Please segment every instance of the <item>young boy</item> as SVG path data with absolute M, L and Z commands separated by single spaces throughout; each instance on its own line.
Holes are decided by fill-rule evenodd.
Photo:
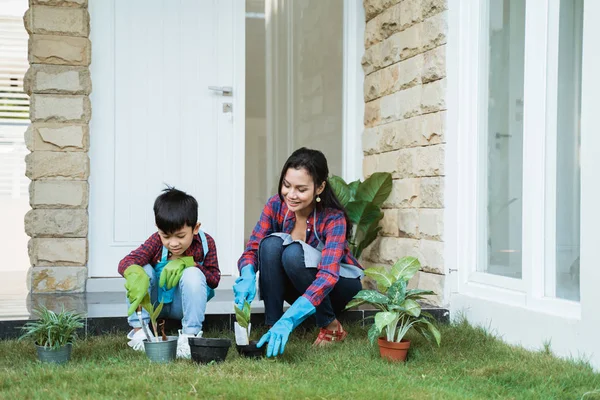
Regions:
M 201 337 L 206 304 L 214 294 L 213 289 L 217 287 L 220 280 L 220 274 L 215 243 L 211 236 L 199 230 L 201 224 L 197 222 L 198 204 L 194 197 L 174 188 L 169 187 L 155 200 L 154 207 L 155 221 L 158 231 L 148 238 L 142 245 L 119 262 L 118 272 L 126 278 L 128 313 L 128 322 L 132 329 L 127 336 L 131 347 L 141 351 L 145 337 L 136 311 L 148 294 L 153 305 L 163 300 L 164 306 L 160 316 L 182 320 L 182 328 L 179 332 L 177 356 L 183 358 L 190 358 L 188 337 L 193 336 Z M 145 324 L 149 324 L 149 315 L 144 309 L 141 316 Z

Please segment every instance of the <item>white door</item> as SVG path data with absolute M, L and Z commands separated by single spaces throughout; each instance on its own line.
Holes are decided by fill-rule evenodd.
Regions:
M 194 195 L 198 201 L 200 227 L 215 238 L 222 275 L 234 274 L 237 259 L 243 250 L 244 80 L 244 2 L 240 0 L 150 0 L 91 0 L 89 4 L 91 19 L 92 63 L 91 68 L 93 91 L 91 98 L 93 114 L 90 126 L 90 182 L 89 273 L 91 278 L 116 277 L 118 261 L 156 231 L 152 206 L 156 197 L 167 184 Z M 208 87 L 231 87 L 231 95 Z

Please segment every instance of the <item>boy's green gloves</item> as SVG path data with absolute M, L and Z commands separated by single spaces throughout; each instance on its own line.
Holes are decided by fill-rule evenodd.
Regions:
M 163 269 L 161 273 L 159 283 L 159 287 L 165 287 L 166 284 L 166 290 L 169 290 L 176 286 L 179 282 L 183 274 L 184 269 L 196 265 L 193 257 L 189 256 L 176 259 L 169 262 Z
M 150 282 L 150 278 L 141 266 L 133 264 L 126 268 L 124 272 L 124 276 L 126 280 L 125 287 L 127 291 L 127 296 L 130 302 L 130 306 L 128 312 L 128 316 L 134 313 L 147 295 L 148 295 L 148 291 Z

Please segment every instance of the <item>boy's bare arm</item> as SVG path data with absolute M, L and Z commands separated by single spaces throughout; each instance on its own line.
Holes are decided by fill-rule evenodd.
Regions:
M 131 265 L 138 265 L 143 266 L 147 264 L 151 264 L 156 255 L 162 248 L 162 243 L 158 233 L 155 233 L 147 239 L 141 246 L 134 250 L 119 262 L 118 271 L 120 275 L 124 274 L 125 269 Z

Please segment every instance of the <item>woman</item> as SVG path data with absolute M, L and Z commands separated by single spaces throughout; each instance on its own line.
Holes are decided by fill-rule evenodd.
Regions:
M 283 354 L 290 332 L 309 316 L 314 314 L 320 331 L 314 344 L 318 346 L 344 340 L 346 334 L 336 316 L 361 289 L 362 268 L 350 252 L 347 241 L 351 228 L 351 224 L 343 207 L 327 183 L 328 171 L 327 160 L 321 151 L 302 148 L 295 151 L 287 160 L 282 170 L 279 182 L 279 193 L 269 199 L 238 263 L 240 275 L 233 287 L 236 305 L 242 305 L 245 300 L 251 302 L 256 295 L 256 271 L 260 271 L 259 280 L 261 296 L 264 301 L 266 325 L 271 327 L 258 343 L 258 348 L 268 341 L 267 357 Z M 291 304 L 290 308 L 283 314 L 283 300 Z

